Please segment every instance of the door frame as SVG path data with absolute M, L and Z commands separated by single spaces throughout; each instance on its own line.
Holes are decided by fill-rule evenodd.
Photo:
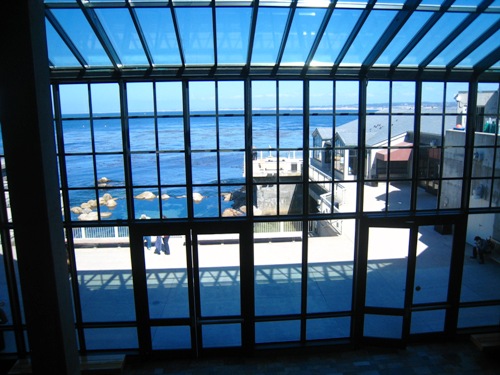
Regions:
M 191 348 L 186 350 L 180 350 L 196 357 L 201 356 L 204 351 L 247 352 L 253 349 L 254 334 L 253 325 L 254 292 L 253 285 L 253 253 L 249 247 L 252 243 L 251 231 L 247 230 L 247 226 L 244 221 L 234 220 L 226 222 L 215 221 L 190 223 L 173 221 L 167 223 L 152 219 L 130 227 L 130 243 L 134 294 L 138 335 L 139 355 L 146 356 L 159 350 L 152 350 L 152 344 L 151 327 L 163 324 L 156 324 L 152 325 L 149 310 L 148 290 L 145 264 L 144 245 L 144 236 L 161 234 L 178 235 L 184 235 L 186 244 L 186 273 L 188 280 L 189 318 L 174 319 L 176 324 L 182 324 L 189 325 L 191 332 Z M 198 235 L 209 234 L 221 234 L 224 233 L 239 233 L 240 285 L 240 316 L 237 320 L 241 321 L 241 346 L 228 348 L 203 348 L 201 344 L 201 326 L 204 322 L 200 318 L 199 277 L 198 273 L 199 265 L 197 257 L 198 250 L 196 240 Z M 205 321 L 213 325 L 215 320 Z M 235 317 L 231 317 L 230 321 L 235 322 Z M 215 319 L 221 321 L 225 319 Z
M 450 264 L 447 301 L 435 305 L 446 310 L 444 331 L 436 334 L 440 336 L 452 337 L 456 332 L 456 323 L 458 319 L 458 307 L 460 296 L 460 289 L 464 256 L 467 223 L 464 215 L 451 215 L 433 216 L 389 217 L 377 215 L 363 217 L 360 221 L 358 236 L 358 246 L 356 254 L 356 276 L 354 295 L 355 309 L 355 318 L 353 322 L 353 337 L 357 342 L 374 344 L 382 342 L 386 345 L 393 345 L 399 347 L 405 347 L 410 341 L 414 341 L 416 335 L 410 334 L 412 312 L 418 310 L 413 307 L 413 299 L 416 265 L 416 252 L 418 237 L 418 229 L 422 226 L 444 226 L 454 226 Z M 403 308 L 381 308 L 366 306 L 366 299 L 369 233 L 369 228 L 405 228 L 410 230 L 409 237 L 404 304 Z M 403 316 L 401 339 L 376 338 L 364 336 L 364 323 L 365 315 L 374 312 L 380 314 Z M 430 304 L 428 310 L 434 309 Z

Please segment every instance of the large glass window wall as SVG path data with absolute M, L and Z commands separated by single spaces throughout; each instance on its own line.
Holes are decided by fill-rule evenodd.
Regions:
M 147 341 L 151 350 L 220 348 L 314 341 L 373 338 L 406 340 L 413 335 L 444 333 L 456 316 L 458 330 L 496 324 L 500 296 L 496 292 L 476 290 L 478 273 L 494 283 L 499 275 L 496 253 L 500 239 L 495 228 L 498 148 L 499 84 L 479 83 L 474 96 L 468 83 L 337 80 L 236 80 L 134 81 L 75 84 L 61 82 L 53 85 L 54 115 L 64 220 L 80 350 L 139 349 Z M 14 320 L 21 312 L 12 298 L 2 300 L 10 322 L 1 329 L 14 352 Z M 475 235 L 492 240 L 483 264 L 470 261 Z M 16 246 L 3 240 L 4 269 L 10 269 Z M 395 300 L 382 293 L 386 277 L 395 279 Z M 16 291 L 15 273 L 3 281 L 5 295 Z M 379 215 L 390 221 L 380 228 L 365 219 Z M 397 332 L 382 334 L 377 329 L 397 322 Z M 168 238 L 169 253 L 156 241 Z M 231 332 L 227 340 L 218 336 L 219 329 Z M 5 223 L 2 236 L 12 234 Z M 455 251 L 454 241 L 464 241 Z M 419 215 L 418 225 L 410 221 Z

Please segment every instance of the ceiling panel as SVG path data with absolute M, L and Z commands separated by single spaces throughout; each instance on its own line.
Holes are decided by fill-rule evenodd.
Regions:
M 314 0 L 99 0 L 45 0 L 48 49 L 52 78 L 83 77 L 148 76 L 216 75 L 225 76 L 249 74 L 264 78 L 268 76 L 354 76 L 362 74 L 386 78 L 429 74 L 433 77 L 459 77 L 463 79 L 479 76 L 499 77 L 500 0 L 408 0 L 360 1 Z

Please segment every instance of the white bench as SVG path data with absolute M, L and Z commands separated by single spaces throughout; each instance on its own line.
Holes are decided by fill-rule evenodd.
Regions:
M 498 263 L 500 263 L 500 241 L 493 239 L 495 238 L 490 237 L 489 240 L 489 241 L 492 246 L 490 246 L 489 253 L 487 254 L 489 257 L 491 259 L 497 262 Z

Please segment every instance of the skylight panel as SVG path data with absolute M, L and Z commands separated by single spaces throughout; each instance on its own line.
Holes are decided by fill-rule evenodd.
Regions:
M 185 7 L 181 8 L 175 8 L 175 14 L 177 19 L 181 42 L 186 64 L 196 64 L 213 65 L 215 61 L 214 52 L 214 44 L 212 18 L 212 9 L 199 7 Z
M 52 9 L 51 11 L 64 30 L 71 39 L 73 43 L 87 62 L 89 66 L 112 66 L 111 62 L 104 49 L 87 21 L 80 9 Z
M 397 14 L 397 11 L 377 10 L 375 11 L 371 11 L 369 16 L 362 27 L 341 63 L 343 65 L 347 64 L 350 65 L 361 65 L 367 55 L 373 48 L 388 26 Z
M 226 7 L 220 8 L 216 8 L 217 36 L 217 55 L 219 64 L 245 64 L 247 60 L 251 15 L 251 8 L 247 7 L 243 8 Z
M 120 59 L 122 65 L 148 65 L 148 61 L 132 19 L 128 10 L 124 8 L 96 8 L 95 11 L 103 27 Z
M 81 65 L 53 27 L 47 20 L 46 23 L 47 44 L 49 60 L 56 68 L 61 67 L 81 67 Z
M 489 54 L 499 47 L 500 34 L 500 30 L 495 33 L 477 48 L 468 56 L 457 65 L 457 67 L 464 68 L 468 68 L 473 67 Z
M 314 57 L 311 65 L 323 65 L 321 64 L 333 65 L 357 22 L 362 12 L 361 10 L 345 9 L 335 9 L 330 19 Z
M 445 13 L 427 33 L 405 58 L 403 60 L 400 64 L 400 66 L 419 65 L 422 60 L 431 53 L 433 49 L 437 46 L 465 19 L 467 15 L 466 13 Z
M 477 18 L 453 41 L 427 66 L 445 66 L 457 56 L 466 48 L 470 45 L 499 19 L 498 15 L 490 14 L 482 14 Z
M 408 44 L 434 13 L 430 12 L 414 12 L 406 22 L 388 46 L 380 56 L 374 65 L 390 65 L 394 60 Z
M 253 64 L 275 64 L 276 62 L 288 16 L 289 10 L 285 8 L 280 8 L 270 7 L 268 8 L 259 8 L 253 46 L 251 62 Z
M 325 9 L 313 8 L 302 8 L 296 10 L 289 34 L 281 63 L 283 64 L 304 65 L 313 43 L 317 36 L 317 32 L 325 15 L 326 11 Z
M 135 11 L 142 29 L 155 65 L 181 65 L 181 60 L 175 30 L 173 24 L 171 12 L 169 8 L 136 8 Z

